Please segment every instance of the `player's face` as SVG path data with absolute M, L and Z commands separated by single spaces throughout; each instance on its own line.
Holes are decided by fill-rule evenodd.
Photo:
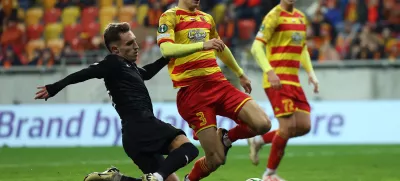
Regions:
M 134 62 L 137 60 L 139 48 L 138 44 L 137 44 L 135 35 L 131 32 L 133 31 L 128 31 L 128 32 L 120 34 L 121 40 L 118 48 L 119 50 L 119 55 L 129 60 L 130 61 Z
M 297 0 L 281 0 L 283 1 L 287 4 L 289 5 L 293 5 Z
M 183 3 L 191 10 L 193 10 L 199 7 L 200 3 L 200 0 L 181 0 L 185 2 Z

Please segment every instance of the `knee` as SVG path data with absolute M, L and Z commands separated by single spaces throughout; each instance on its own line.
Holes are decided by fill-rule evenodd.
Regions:
M 216 152 L 212 152 L 208 154 L 206 154 L 207 165 L 211 171 L 214 171 L 219 168 L 219 166 L 223 165 L 224 161 L 224 156 L 220 155 Z
M 283 137 L 288 138 L 295 137 L 296 135 L 296 127 L 293 125 L 288 125 L 283 127 L 281 126 L 280 125 L 279 131 L 279 135 Z
M 258 122 L 258 123 L 255 127 L 253 131 L 254 131 L 258 134 L 256 135 L 261 135 L 267 133 L 269 130 L 270 132 L 271 127 L 271 123 L 270 119 L 266 116 L 265 115 L 262 119 L 262 121 Z
M 301 136 L 305 135 L 309 133 L 311 129 L 311 125 L 309 124 L 306 124 L 299 126 L 296 128 L 296 132 L 297 132 L 296 136 Z

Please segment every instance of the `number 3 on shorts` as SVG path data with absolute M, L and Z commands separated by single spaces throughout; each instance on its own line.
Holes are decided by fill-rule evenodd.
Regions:
M 196 112 L 196 117 L 197 115 L 202 122 L 201 121 L 200 126 L 203 126 L 207 124 L 207 121 L 205 117 L 203 112 L 198 112 L 197 114 Z
M 294 104 L 292 100 L 290 99 L 283 99 L 282 102 L 283 105 L 284 103 L 284 108 L 285 112 L 290 112 L 294 111 Z

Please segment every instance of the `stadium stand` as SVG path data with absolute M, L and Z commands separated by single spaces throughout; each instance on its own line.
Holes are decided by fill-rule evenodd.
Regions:
M 134 29 L 149 28 L 153 34 L 147 35 L 155 39 L 155 29 L 158 25 L 158 19 L 162 12 L 176 4 L 175 0 L 90 0 L 81 2 L 76 0 L 2 0 L 0 14 L 0 24 L 4 27 L 0 29 L 1 47 L 0 65 L 4 68 L 20 65 L 44 65 L 47 59 L 54 62 L 45 65 L 50 66 L 57 63 L 64 57 L 83 57 L 92 55 L 91 51 L 107 52 L 101 42 L 101 34 L 108 23 L 118 21 L 129 22 Z M 308 47 L 313 60 L 319 62 L 349 60 L 375 60 L 388 59 L 392 61 L 398 60 L 400 55 L 400 3 L 395 0 L 321 0 L 319 1 L 310 1 L 298 2 L 308 17 Z M 213 15 L 218 26 L 218 31 L 222 39 L 234 50 L 236 54 L 246 52 L 256 33 L 264 15 L 272 8 L 279 3 L 279 0 L 202 0 L 200 9 Z M 145 37 L 141 43 L 148 49 L 149 37 Z

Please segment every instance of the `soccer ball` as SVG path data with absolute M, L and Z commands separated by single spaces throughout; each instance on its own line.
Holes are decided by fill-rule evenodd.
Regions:
M 245 181 L 264 181 L 262 179 L 258 178 L 250 178 Z

